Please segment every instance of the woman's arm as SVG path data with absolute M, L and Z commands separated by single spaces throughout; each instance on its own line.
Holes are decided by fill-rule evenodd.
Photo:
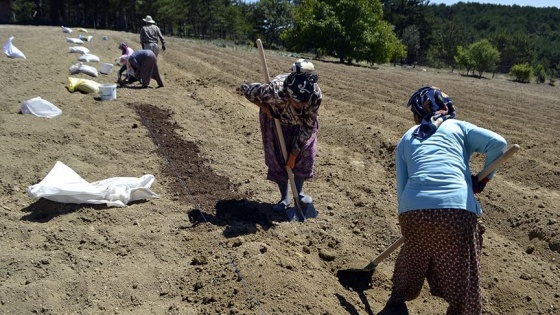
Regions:
M 465 143 L 469 156 L 475 152 L 485 154 L 485 159 L 484 168 L 485 168 L 501 156 L 505 152 L 507 145 L 507 141 L 500 135 L 492 131 L 467 122 L 465 122 L 466 130 L 466 143 Z M 493 177 L 495 172 L 494 170 L 488 177 L 489 179 Z
M 273 117 L 269 103 L 263 100 L 269 100 L 272 98 L 270 90 L 270 84 L 252 83 L 246 83 L 241 85 L 240 90 L 245 97 L 250 101 L 260 107 L 269 117 Z

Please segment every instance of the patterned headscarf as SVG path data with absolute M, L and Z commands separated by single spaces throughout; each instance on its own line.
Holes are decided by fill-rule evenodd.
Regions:
M 125 55 L 127 53 L 127 49 L 128 47 L 126 43 L 127 42 L 123 42 L 117 47 L 122 50 L 122 54 Z
M 291 72 L 284 82 L 284 86 L 292 99 L 299 102 L 308 102 L 313 94 L 314 92 L 315 84 L 318 80 L 318 77 L 315 71 L 314 65 L 307 59 L 298 59 L 292 66 Z
M 455 117 L 456 112 L 451 98 L 444 92 L 437 87 L 429 86 L 425 86 L 412 94 L 407 104 L 407 108 L 410 106 L 412 111 L 422 119 L 420 125 L 413 133 L 413 137 L 420 139 L 426 139 L 436 132 L 437 129 L 444 121 Z

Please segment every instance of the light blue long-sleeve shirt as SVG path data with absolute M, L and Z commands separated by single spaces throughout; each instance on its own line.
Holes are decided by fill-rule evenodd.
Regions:
M 418 126 L 413 127 L 406 132 L 398 143 L 396 157 L 397 193 L 399 214 L 412 210 L 431 209 L 463 209 L 481 215 L 482 210 L 475 197 L 472 188 L 469 161 L 472 154 L 476 152 L 485 154 L 485 168 L 502 155 L 507 146 L 506 140 L 496 133 L 467 122 L 454 119 L 449 119 L 442 124 L 433 135 L 423 141 L 413 137 L 412 133 Z M 495 172 L 493 172 L 487 177 L 492 178 Z

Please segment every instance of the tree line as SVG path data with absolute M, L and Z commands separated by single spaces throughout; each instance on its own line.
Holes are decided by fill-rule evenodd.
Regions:
M 256 38 L 261 38 L 266 48 L 334 57 L 345 63 L 365 61 L 371 63 L 391 62 L 463 69 L 468 72 L 477 70 L 479 77 L 485 72 L 509 73 L 515 66 L 523 66 L 547 76 L 557 76 L 560 69 L 560 9 L 513 6 L 459 2 L 451 6 L 431 4 L 429 0 L 262 0 L 250 3 L 238 0 L 10 0 L 11 16 L 6 23 L 49 25 L 106 29 L 131 32 L 137 32 L 143 24 L 142 18 L 149 14 L 156 20 L 164 35 L 191 38 L 231 41 L 238 45 L 253 45 Z

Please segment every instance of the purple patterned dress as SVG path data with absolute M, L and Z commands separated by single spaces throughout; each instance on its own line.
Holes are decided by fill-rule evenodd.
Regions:
M 316 136 L 319 129 L 318 112 L 322 99 L 322 94 L 319 86 L 315 83 L 313 95 L 307 104 L 301 110 L 291 106 L 290 97 L 283 87 L 284 81 L 289 74 L 282 74 L 273 78 L 269 84 L 253 83 L 242 84 L 241 90 L 248 100 L 255 103 L 261 103 L 269 108 L 272 116 L 280 121 L 284 138 L 288 153 L 292 153 L 297 156 L 293 174 L 305 178 L 311 178 L 314 174 L 314 164 L 316 153 L 317 140 Z M 265 157 L 265 162 L 268 168 L 267 179 L 279 183 L 288 183 L 288 178 L 280 143 L 276 134 L 276 129 L 274 119 L 269 117 L 261 107 L 259 114 Z

